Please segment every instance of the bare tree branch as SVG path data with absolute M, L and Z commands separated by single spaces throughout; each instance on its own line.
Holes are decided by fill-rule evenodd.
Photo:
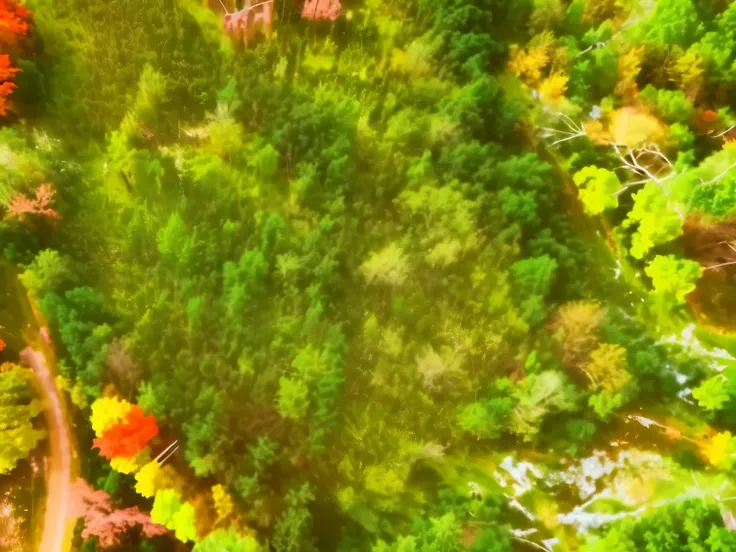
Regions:
M 541 138 L 558 138 L 553 142 L 551 144 L 551 146 L 555 146 L 566 141 L 587 135 L 583 126 L 576 123 L 568 116 L 566 114 L 559 112 L 552 113 L 564 123 L 567 128 L 562 130 L 549 127 L 541 127 L 540 130 L 542 131 Z
M 717 134 L 716 134 L 712 136 L 716 138 L 721 137 L 728 133 L 732 130 L 736 128 L 736 124 L 734 124 L 727 129 Z
M 717 181 L 728 173 L 732 168 L 736 166 L 736 162 L 734 162 L 722 172 L 718 175 L 712 179 L 704 183 L 701 179 L 701 184 L 706 186 L 713 183 Z
M 654 182 L 667 196 L 667 193 L 662 183 L 677 175 L 672 164 L 666 156 L 660 151 L 658 147 L 651 145 L 646 147 L 636 148 L 632 148 L 629 146 L 615 143 L 611 143 L 611 146 L 624 164 L 621 168 L 629 171 L 638 176 L 643 176 L 646 178 L 629 183 L 625 183 L 623 188 L 612 195 L 619 195 L 632 186 L 645 184 L 648 182 Z M 670 172 L 662 178 L 658 175 L 662 168 L 654 169 L 644 165 L 641 159 L 645 155 L 651 155 L 659 158 L 664 161 Z M 624 146 L 627 150 L 624 155 L 621 150 Z
M 715 265 L 709 266 L 704 268 L 704 270 L 708 270 L 722 267 L 736 264 L 736 261 L 728 261 L 730 262 L 726 262 Z

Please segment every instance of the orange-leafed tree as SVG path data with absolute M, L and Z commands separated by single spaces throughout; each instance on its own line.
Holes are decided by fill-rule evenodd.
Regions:
M 29 27 L 28 23 L 31 19 L 31 14 L 29 10 L 15 0 L 0 0 L 0 44 L 7 46 L 14 46 L 24 37 L 28 35 Z
M 19 68 L 13 66 L 11 62 L 10 58 L 8 54 L 0 54 L 0 81 L 7 81 L 14 80 L 17 73 L 21 71 Z
M 16 73 L 20 71 L 20 69 L 13 67 L 7 54 L 0 55 L 0 117 L 6 116 L 9 109 L 9 97 L 17 86 L 14 82 Z
M 29 33 L 29 22 L 33 19 L 30 11 L 15 0 L 0 0 L 0 49 L 4 52 L 0 57 L 0 117 L 6 116 L 10 108 L 9 97 L 17 86 L 14 81 L 16 74 L 21 70 L 13 65 L 8 51 L 17 55 L 17 46 Z
M 153 415 L 146 416 L 139 406 L 133 404 L 122 421 L 105 430 L 99 438 L 94 439 L 93 443 L 94 447 L 99 448 L 101 456 L 110 459 L 117 457 L 132 458 L 142 451 L 151 440 L 158 435 L 158 426 Z

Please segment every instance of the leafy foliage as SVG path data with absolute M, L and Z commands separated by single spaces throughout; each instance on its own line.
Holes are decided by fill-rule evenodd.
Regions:
M 691 551 L 707 550 L 712 551 L 727 549 L 735 543 L 733 534 L 724 528 L 719 509 L 716 505 L 698 499 L 682 500 L 658 509 L 635 521 L 629 519 L 617 522 L 601 539 L 592 541 L 584 550 L 593 552 L 629 549 L 633 550 L 664 549 Z
M 123 537 L 130 529 L 140 526 L 141 533 L 148 538 L 165 534 L 167 529 L 153 522 L 149 516 L 139 511 L 138 507 L 132 507 L 117 511 L 113 506 L 111 497 L 104 491 L 100 490 L 95 491 L 83 479 L 77 479 L 71 494 L 73 501 L 71 505 L 70 517 L 84 517 L 83 539 L 96 537 L 100 548 L 112 548 L 120 545 Z
M 105 429 L 100 437 L 94 440 L 94 446 L 100 449 L 100 455 L 109 459 L 119 456 L 129 458 L 135 457 L 147 444 L 150 440 L 158 435 L 158 426 L 155 419 L 152 415 L 145 416 L 142 409 L 136 405 L 132 405 L 125 415 L 123 420 Z
M 618 199 L 616 194 L 621 188 L 621 184 L 616 174 L 610 171 L 593 166 L 589 166 L 577 172 L 574 176 L 574 181 L 579 189 L 579 196 L 587 213 L 591 215 L 597 215 L 602 213 L 609 208 L 614 208 L 618 206 Z
M 36 446 L 45 437 L 45 430 L 34 428 L 34 419 L 42 410 L 41 404 L 34 396 L 27 371 L 17 365 L 3 364 L 0 368 L 0 472 L 6 474 L 13 469 L 19 461 L 25 459 Z
M 701 277 L 703 270 L 699 264 L 691 260 L 683 259 L 671 256 L 657 256 L 647 265 L 645 272 L 652 280 L 654 288 L 654 293 L 673 297 L 676 304 L 684 304 L 686 295 L 695 289 L 695 282 Z
M 153 499 L 152 518 L 198 550 L 506 552 L 537 536 L 510 507 L 533 509 L 529 527 L 558 527 L 563 514 L 553 476 L 526 495 L 505 476 L 520 446 L 546 452 L 519 469 L 558 472 L 578 464 L 575 459 L 619 439 L 619 419 L 687 410 L 687 427 L 666 429 L 674 447 L 711 460 L 705 478 L 731 469 L 733 379 L 729 368 L 717 375 L 688 348 L 686 298 L 699 318 L 713 325 L 709 309 L 729 311 L 730 224 L 735 186 L 731 137 L 736 14 L 733 7 L 686 0 L 647 3 L 606 0 L 351 2 L 313 0 L 241 7 L 234 2 L 36 0 L 34 26 L 0 63 L 1 78 L 15 82 L 12 128 L 0 129 L 0 251 L 22 271 L 21 279 L 47 320 L 63 383 L 92 425 L 76 422 L 81 445 L 95 444 L 110 462 L 82 453 L 85 474 L 118 501 Z M 728 537 L 706 506 L 661 502 L 674 524 L 623 520 L 559 546 L 597 550 L 662 550 L 674 543 L 728 549 Z M 695 421 L 697 407 L 680 401 L 689 387 L 718 436 L 711 440 Z M 182 447 L 168 459 L 150 460 L 160 432 Z M 696 326 L 699 344 L 724 342 Z M 595 501 L 616 517 L 627 505 Z M 633 502 L 650 491 L 645 471 Z M 35 110 L 24 103 L 31 88 L 39 91 Z M 121 536 L 127 521 L 106 532 Z M 661 427 L 642 427 L 641 440 Z

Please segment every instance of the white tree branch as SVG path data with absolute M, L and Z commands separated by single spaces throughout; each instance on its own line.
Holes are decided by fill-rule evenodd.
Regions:
M 722 172 L 718 175 L 712 179 L 706 182 L 702 182 L 702 180 L 701 179 L 701 184 L 706 186 L 715 182 L 724 176 L 735 166 L 736 166 L 736 162 L 734 162 Z
M 717 134 L 713 135 L 715 137 L 721 137 L 728 133 L 735 128 L 736 128 L 736 124 L 734 124 L 727 129 Z

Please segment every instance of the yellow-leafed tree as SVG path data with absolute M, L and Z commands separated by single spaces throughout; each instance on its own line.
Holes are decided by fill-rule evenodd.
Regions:
M 160 472 L 160 464 L 155 460 L 143 466 L 135 475 L 136 482 L 135 489 L 137 493 L 147 498 L 153 497 L 157 490 L 156 480 Z
M 645 49 L 641 46 L 629 50 L 621 55 L 618 62 L 618 81 L 616 85 L 615 92 L 624 98 L 633 99 L 638 93 L 638 88 L 636 79 L 640 71 Z
M 513 49 L 511 55 L 509 63 L 511 69 L 514 74 L 529 84 L 534 84 L 540 80 L 542 76 L 542 71 L 547 65 L 549 61 L 549 57 L 548 46 L 544 43 L 534 47 Z
M 670 77 L 686 95 L 692 102 L 696 101 L 703 85 L 704 63 L 703 57 L 696 47 L 692 47 L 677 58 L 677 60 L 670 70 Z
M 217 512 L 217 523 L 218 523 L 226 519 L 233 513 L 234 508 L 233 499 L 222 484 L 217 484 L 212 487 L 212 496 L 216 512 Z
M 130 458 L 121 456 L 117 456 L 111 459 L 110 464 L 111 468 L 120 473 L 127 474 L 134 473 L 138 468 L 137 456 Z
M 626 353 L 626 349 L 620 345 L 608 344 L 602 344 L 591 353 L 589 361 L 584 368 L 585 372 L 591 380 L 593 385 L 597 389 L 601 389 L 615 393 L 622 389 L 630 380 L 631 376 L 627 370 Z
M 556 340 L 560 343 L 562 350 L 562 360 L 564 365 L 571 368 L 578 368 L 587 361 L 591 352 L 598 347 L 598 328 L 605 316 L 606 312 L 599 303 L 579 301 L 565 304 L 559 308 L 550 325 Z
M 736 440 L 729 431 L 719 433 L 713 437 L 711 441 L 704 446 L 704 453 L 711 465 L 720 468 L 729 469 L 733 466 L 736 453 Z
M 660 140 L 666 135 L 665 128 L 659 120 L 651 115 L 638 110 L 634 108 L 626 107 L 613 112 L 611 116 L 611 123 L 609 129 L 611 137 L 616 144 L 623 145 L 633 148 L 637 148 L 649 143 L 655 143 Z
M 103 432 L 110 427 L 122 421 L 130 409 L 132 405 L 126 401 L 113 397 L 103 397 L 95 400 L 91 407 L 92 412 L 90 418 L 91 425 L 97 437 L 101 437 Z
M 568 80 L 568 76 L 562 72 L 557 72 L 544 79 L 539 86 L 539 93 L 544 101 L 553 103 L 561 99 L 567 89 Z

